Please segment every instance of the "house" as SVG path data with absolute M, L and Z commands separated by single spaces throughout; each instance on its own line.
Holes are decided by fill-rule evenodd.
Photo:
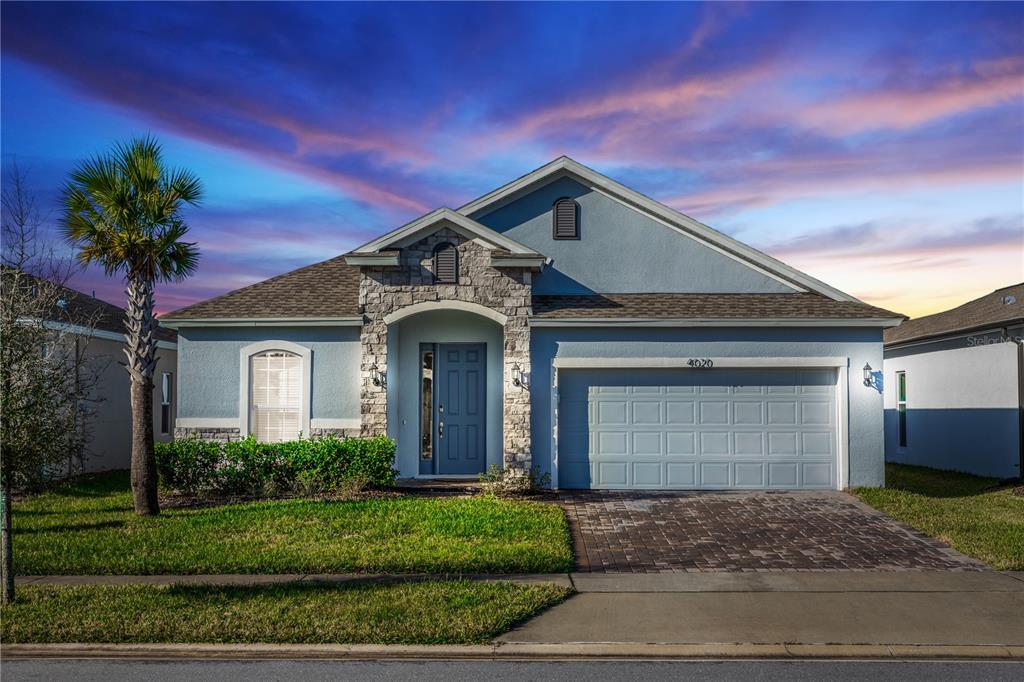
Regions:
M 88 431 L 90 440 L 84 452 L 69 454 L 67 469 L 69 473 L 95 472 L 130 468 L 132 425 L 130 398 L 130 377 L 124 366 L 125 310 L 88 294 L 60 285 L 52 285 L 60 288 L 54 293 L 58 305 L 43 323 L 56 334 L 54 339 L 40 350 L 45 354 L 51 352 L 50 343 L 75 344 L 74 353 L 68 345 L 68 356 L 80 358 L 80 363 L 68 371 L 79 372 L 76 381 L 94 382 L 88 392 L 96 399 L 89 404 L 90 420 Z M 175 414 L 174 398 L 177 334 L 169 329 L 157 328 L 157 362 L 154 381 L 154 435 L 157 440 L 168 441 L 172 439 Z
M 455 210 L 441 207 L 347 253 L 170 313 L 162 321 L 179 332 L 178 435 L 227 440 L 251 434 L 268 441 L 310 434 L 387 434 L 397 441 L 396 465 L 403 477 L 476 476 L 489 466 L 546 471 L 557 488 L 754 489 L 834 489 L 883 483 L 882 398 L 877 388 L 861 381 L 861 366 L 882 367 L 882 329 L 899 324 L 902 316 L 872 307 L 563 156 Z
M 85 360 L 101 370 L 94 391 L 100 399 L 93 407 L 91 438 L 87 451 L 71 467 L 72 471 L 87 472 L 129 469 L 131 464 L 132 421 L 130 395 L 130 376 L 123 366 L 125 341 L 125 310 L 91 295 L 69 289 L 66 299 L 68 314 L 67 319 L 89 321 L 91 328 L 61 322 L 63 330 L 82 337 Z M 177 335 L 172 329 L 157 328 L 157 363 L 154 376 L 153 403 L 154 438 L 159 441 L 172 440 L 175 414 L 174 396 L 177 347 Z
M 914 319 L 884 333 L 885 433 L 886 460 L 894 462 L 960 471 L 999 478 L 1020 478 L 1024 465 L 1024 311 L 1024 282 L 997 290 L 945 312 Z

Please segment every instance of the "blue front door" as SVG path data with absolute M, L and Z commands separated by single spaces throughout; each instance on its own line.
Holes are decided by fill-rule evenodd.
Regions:
M 437 385 L 434 422 L 437 448 L 437 474 L 477 474 L 486 470 L 485 446 L 486 344 L 439 344 L 438 349 Z

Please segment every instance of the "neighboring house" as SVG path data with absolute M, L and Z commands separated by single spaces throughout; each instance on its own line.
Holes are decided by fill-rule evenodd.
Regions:
M 130 376 L 122 364 L 125 360 L 124 309 L 84 293 L 68 289 L 66 303 L 69 319 L 89 320 L 93 325 L 91 329 L 61 322 L 62 329 L 81 335 L 85 348 L 85 359 L 102 368 L 94 393 L 101 400 L 95 404 L 91 428 L 92 440 L 79 462 L 71 462 L 72 470 L 90 472 L 130 468 L 132 425 L 130 395 Z M 175 414 L 176 333 L 169 329 L 158 328 L 158 361 L 155 369 L 153 406 L 155 439 L 168 442 L 172 437 Z
M 950 310 L 909 321 L 884 333 L 885 432 L 887 461 L 967 472 L 1000 478 L 1020 478 L 1024 464 L 1024 347 L 1024 282 L 995 291 Z
M 861 367 L 882 365 L 882 328 L 899 324 L 902 316 L 872 307 L 563 156 L 457 210 L 440 208 L 341 256 L 169 313 L 162 322 L 179 330 L 179 408 L 176 435 L 228 440 L 251 434 L 265 441 L 319 434 L 388 434 L 397 440 L 396 464 L 402 477 L 476 476 L 489 465 L 550 473 L 553 486 L 561 488 L 758 489 L 828 489 L 884 484 L 882 398 L 876 387 L 864 385 Z

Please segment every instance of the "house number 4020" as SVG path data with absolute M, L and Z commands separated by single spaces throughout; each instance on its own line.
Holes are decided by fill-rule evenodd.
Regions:
M 694 368 L 709 368 L 713 367 L 713 361 L 709 358 L 690 358 L 687 363 L 689 367 Z

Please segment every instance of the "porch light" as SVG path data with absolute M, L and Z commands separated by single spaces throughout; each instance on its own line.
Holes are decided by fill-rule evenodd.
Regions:
M 866 363 L 863 369 L 863 381 L 864 385 L 869 387 L 872 386 L 873 382 L 872 368 L 869 363 Z
M 375 361 L 369 368 L 370 376 L 373 385 L 379 387 L 386 386 L 386 375 L 382 373 L 376 363 Z
M 512 382 L 515 387 L 526 387 L 526 382 L 524 374 L 519 364 L 515 363 L 512 368 Z

